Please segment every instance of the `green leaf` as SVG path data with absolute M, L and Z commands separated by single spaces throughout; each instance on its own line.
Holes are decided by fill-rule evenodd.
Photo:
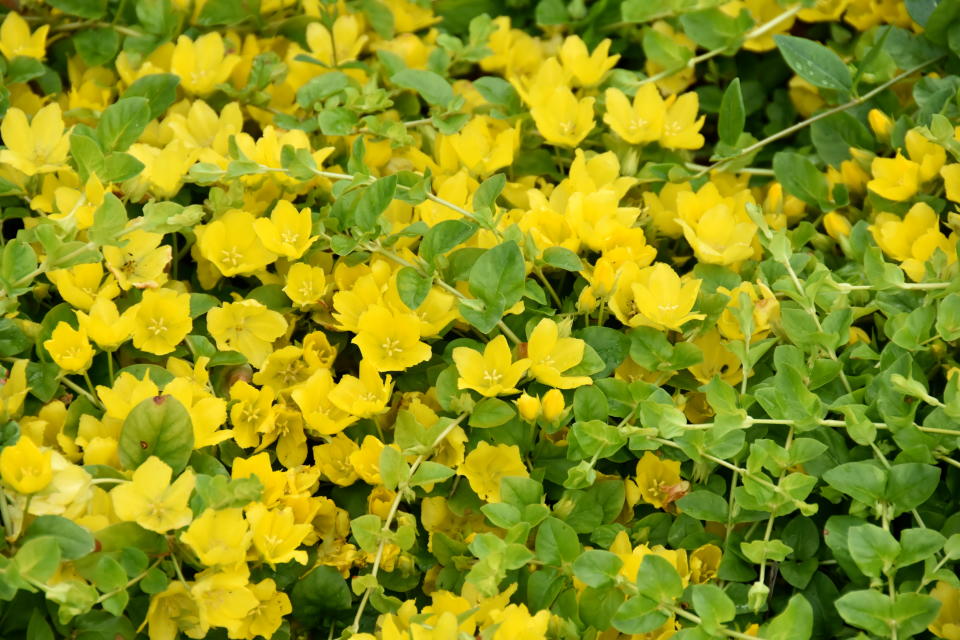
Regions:
M 653 554 L 643 556 L 637 575 L 636 582 L 638 594 L 646 597 L 658 603 L 671 603 L 681 596 L 683 589 L 681 578 L 673 564 L 664 558 Z
M 130 179 L 140 174 L 146 166 L 131 154 L 120 152 L 112 152 L 104 158 L 103 168 L 101 177 L 104 182 L 118 182 Z
M 811 161 L 804 156 L 791 152 L 779 152 L 773 158 L 773 168 L 777 179 L 788 193 L 802 200 L 808 204 L 826 211 L 832 208 L 829 202 L 829 188 L 825 175 L 819 171 Z
M 727 522 L 729 509 L 726 499 L 708 490 L 698 490 L 684 496 L 675 502 L 682 512 L 696 519 L 714 522 Z
M 852 76 L 849 69 L 839 56 L 830 49 L 819 43 L 807 39 L 786 35 L 775 35 L 774 39 L 778 48 L 789 66 L 801 77 L 817 87 L 845 92 L 850 91 L 852 84 Z
M 690 587 L 689 591 L 695 611 L 701 617 L 703 627 L 709 631 L 714 631 L 719 628 L 722 623 L 732 620 L 736 615 L 736 608 L 733 601 L 720 587 L 710 584 L 697 584 Z
M 430 461 L 424 461 L 412 475 L 409 481 L 409 485 L 413 487 L 444 481 L 454 475 L 454 470 L 442 464 Z
M 925 631 L 930 624 L 935 620 L 941 608 L 941 602 L 931 596 L 908 592 L 898 594 L 897 599 L 893 604 L 891 608 L 892 617 L 896 622 L 899 637 L 911 637 Z
M 941 472 L 937 466 L 918 463 L 904 463 L 895 465 L 888 471 L 889 476 L 884 497 L 895 507 L 894 514 L 895 516 L 920 506 L 932 496 L 938 486 Z
M 67 14 L 89 19 L 97 19 L 102 17 L 106 14 L 107 0 L 47 0 L 47 4 Z
M 760 635 L 767 640 L 806 640 L 812 637 L 813 619 L 813 608 L 805 596 L 801 594 L 795 594 L 790 599 L 785 609 L 778 615 L 772 619 Z
M 374 553 L 378 547 L 383 533 L 382 528 L 382 522 L 380 516 L 373 514 L 366 514 L 353 519 L 351 522 L 351 531 L 361 549 L 369 553 Z
M 960 294 L 954 293 L 950 293 L 939 301 L 937 308 L 936 330 L 943 340 L 948 341 L 954 341 L 960 338 Z
M 88 232 L 91 240 L 100 245 L 112 246 L 121 245 L 124 241 L 120 236 L 128 221 L 126 210 L 120 200 L 111 193 L 107 193 L 104 198 L 103 202 L 94 213 L 92 226 Z
M 321 131 L 324 135 L 331 136 L 344 136 L 352 134 L 356 128 L 359 122 L 359 118 L 355 112 L 345 107 L 332 107 L 323 110 L 318 114 L 317 121 Z
M 312 108 L 323 100 L 344 90 L 352 84 L 351 78 L 341 71 L 331 71 L 314 77 L 300 87 L 297 91 L 296 97 L 298 105 L 304 108 Z
M 260 0 L 209 0 L 204 3 L 199 15 L 196 20 L 197 24 L 203 26 L 234 25 L 256 16 L 260 16 Z
M 295 618 L 307 627 L 318 627 L 327 617 L 340 615 L 351 608 L 352 597 L 348 584 L 334 567 L 322 565 L 317 567 L 296 582 L 291 593 L 291 602 Z
M 478 188 L 474 194 L 472 202 L 474 210 L 478 213 L 486 209 L 492 212 L 496 209 L 496 201 L 503 189 L 506 183 L 506 178 L 504 174 L 495 174 L 483 182 Z
M 872 506 L 884 495 L 887 479 L 886 473 L 876 465 L 868 462 L 852 462 L 840 465 L 829 470 L 823 475 L 823 479 L 833 488 L 852 497 L 865 504 Z
M 504 108 L 507 115 L 513 115 L 521 111 L 522 105 L 519 95 L 512 85 L 504 79 L 493 76 L 485 76 L 473 81 L 473 85 L 486 100 L 490 103 Z
M 409 476 L 409 467 L 403 457 L 402 453 L 394 446 L 384 446 L 381 452 L 379 460 L 379 464 L 380 472 L 384 486 L 390 490 L 394 490 Z
M 12 561 L 12 566 L 18 575 L 29 580 L 40 583 L 46 582 L 56 572 L 61 560 L 61 551 L 58 541 L 50 536 L 39 536 L 26 541 L 17 552 Z
M 40 608 L 35 608 L 31 613 L 26 632 L 26 640 L 54 640 L 55 637 L 52 630 Z
M 484 252 L 476 261 L 470 271 L 469 280 L 469 290 L 476 297 L 487 302 L 496 302 L 507 308 L 519 301 L 524 292 L 525 269 L 523 256 L 518 245 L 510 240 Z
M 744 130 L 745 122 L 745 110 L 739 76 L 729 84 L 723 95 L 719 115 L 718 131 L 721 141 L 734 147 Z
M 13 319 L 7 318 L 0 318 L 0 357 L 9 357 L 21 353 L 33 344 L 33 340 L 26 335 L 20 328 Z
M 194 494 L 189 502 L 196 513 L 201 513 L 206 509 L 218 509 L 241 508 L 261 499 L 263 491 L 263 483 L 255 476 L 231 479 L 223 475 L 215 475 L 197 474 Z
M 735 51 L 746 31 L 754 24 L 749 11 L 741 10 L 737 16 L 732 16 L 717 8 L 712 8 L 704 10 L 685 13 L 680 18 L 680 22 L 686 34 L 699 45 L 707 49 L 726 49 L 731 52 Z
M 781 562 L 794 550 L 790 547 L 779 540 L 764 540 L 760 539 L 741 543 L 740 548 L 744 556 L 752 562 L 756 564 L 760 564 L 766 561 L 771 560 L 777 562 Z
M 190 205 L 186 207 L 172 201 L 162 201 L 160 202 L 151 202 L 143 206 L 143 228 L 147 231 L 163 234 L 171 233 L 194 226 L 202 220 L 204 213 L 203 207 L 199 205 Z
M 603 550 L 591 549 L 583 552 L 573 561 L 572 568 L 575 576 L 590 587 L 599 588 L 613 584 L 623 564 L 622 560 L 616 554 Z
M 132 522 L 121 522 L 106 527 L 97 531 L 95 537 L 102 551 L 120 551 L 128 547 L 138 549 L 149 555 L 157 555 L 169 552 L 169 548 L 166 539 L 160 534 L 147 530 Z
M 890 628 L 887 621 L 891 619 L 892 611 L 890 599 L 885 595 L 873 590 L 860 590 L 846 593 L 835 602 L 836 609 L 842 618 L 851 625 L 884 637 L 890 637 Z
M 30 245 L 18 239 L 8 241 L 0 257 L 0 282 L 2 282 L 7 293 L 11 295 L 17 295 L 29 289 L 30 282 L 25 279 L 36 269 L 38 264 L 36 253 Z
M 119 459 L 125 469 L 135 469 L 151 456 L 157 456 L 173 469 L 174 474 L 179 474 L 187 464 L 194 447 L 194 435 L 190 415 L 185 407 L 173 396 L 159 395 L 142 401 L 133 408 L 124 421 L 119 440 Z
M 650 632 L 662 626 L 670 617 L 658 609 L 658 602 L 644 596 L 635 596 L 625 601 L 618 609 L 612 620 L 612 624 L 617 630 L 627 634 L 638 634 Z M 655 556 L 645 556 L 644 563 L 647 558 Z
M 468 240 L 477 231 L 477 226 L 469 222 L 457 219 L 441 221 L 425 233 L 419 248 L 420 256 L 429 263 L 433 264 L 437 256 L 445 254 L 457 246 Z
M 25 531 L 22 540 L 26 541 L 43 536 L 47 536 L 55 540 L 60 550 L 62 558 L 68 560 L 74 560 L 93 552 L 95 548 L 94 536 L 85 528 L 78 525 L 66 518 L 55 515 L 43 515 L 36 518 Z
M 147 99 L 149 104 L 149 120 L 155 119 L 164 113 L 168 107 L 176 101 L 176 90 L 180 82 L 180 76 L 170 73 L 160 73 L 147 75 L 139 78 L 124 91 L 121 98 L 141 97 Z
M 931 557 L 941 549 L 946 542 L 946 538 L 940 533 L 932 529 L 918 528 L 911 528 L 900 531 L 900 552 L 896 559 L 896 567 L 905 567 Z
M 454 96 L 452 87 L 443 77 L 431 71 L 415 69 L 404 69 L 392 75 L 390 79 L 392 83 L 404 88 L 414 90 L 421 95 L 429 105 L 446 106 L 453 102 Z
M 581 546 L 577 534 L 572 527 L 559 519 L 552 517 L 548 517 L 540 525 L 538 529 L 535 543 L 536 555 L 537 559 L 546 564 L 557 566 L 575 561 L 581 553 Z
M 71 38 L 77 52 L 88 66 L 101 66 L 111 61 L 116 55 L 119 49 L 120 41 L 118 33 L 112 28 L 107 27 L 80 31 Z
M 102 113 L 96 129 L 97 138 L 102 148 L 107 151 L 124 151 L 138 139 L 150 121 L 150 102 L 144 97 L 131 97 L 121 99 L 106 108 Z
M 516 414 L 514 407 L 506 402 L 497 398 L 485 398 L 476 404 L 473 409 L 469 418 L 469 426 L 476 428 L 490 428 L 499 426 L 511 420 Z
M 865 575 L 872 577 L 878 577 L 890 570 L 895 562 L 900 551 L 900 545 L 889 532 L 873 524 L 865 524 L 849 528 L 848 545 L 851 556 L 858 567 Z
M 548 248 L 543 252 L 542 257 L 543 262 L 549 266 L 568 271 L 575 272 L 581 271 L 583 267 L 582 263 L 578 256 L 573 252 L 563 247 L 554 246 Z
M 396 283 L 398 294 L 402 302 L 411 310 L 416 310 L 423 302 L 430 292 L 433 282 L 432 278 L 423 276 L 414 267 L 404 267 L 397 272 Z
M 396 192 L 397 178 L 396 174 L 378 179 L 364 189 L 357 203 L 354 214 L 356 223 L 362 230 L 369 231 L 375 229 L 379 218 L 390 205 Z
M 948 43 L 948 34 L 951 28 L 960 16 L 960 1 L 956 0 L 941 0 L 927 19 L 923 34 L 928 40 L 937 44 L 944 45 Z

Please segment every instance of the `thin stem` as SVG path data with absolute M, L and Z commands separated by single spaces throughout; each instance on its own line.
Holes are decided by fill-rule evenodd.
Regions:
M 821 112 L 809 118 L 769 136 L 739 151 L 733 155 L 722 159 L 700 171 L 695 177 L 701 177 L 735 160 L 749 155 L 775 141 L 793 134 L 818 121 L 857 106 L 866 102 L 903 79 L 924 68 L 940 60 L 945 56 L 939 56 L 905 71 L 868 92 L 841 105 Z
M 671 606 L 669 612 L 679 617 L 692 622 L 697 625 L 701 625 L 703 622 L 702 618 L 679 607 Z M 746 640 L 764 640 L 760 637 L 720 627 L 717 630 L 720 634 L 728 637 Z
M 99 408 L 103 408 L 98 398 L 93 395 L 85 389 L 78 385 L 65 376 L 61 378 L 60 382 L 77 393 L 85 397 L 93 404 Z
M 404 493 L 409 487 L 409 481 L 422 463 L 432 455 L 433 451 L 469 414 L 463 413 L 448 425 L 436 438 L 426 453 L 419 455 L 411 465 L 407 478 L 398 485 L 395 496 L 381 530 L 381 536 L 374 560 L 370 575 L 376 578 L 382 561 L 386 545 L 386 536 L 398 511 Z M 353 634 L 358 632 L 361 618 L 373 588 L 367 588 L 364 592 L 358 605 L 352 627 Z

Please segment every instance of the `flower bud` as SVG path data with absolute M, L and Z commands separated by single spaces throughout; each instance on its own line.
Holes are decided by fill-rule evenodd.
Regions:
M 888 115 L 877 109 L 872 109 L 868 114 L 868 121 L 872 130 L 882 142 L 889 140 L 890 134 L 893 127 L 893 121 Z
M 542 402 L 542 409 L 544 418 L 552 423 L 558 421 L 565 409 L 565 404 L 562 392 L 557 389 L 550 389 L 544 396 Z
M 540 414 L 541 410 L 541 403 L 539 397 L 535 396 L 531 396 L 524 392 L 516 402 L 518 410 L 521 416 L 526 422 L 534 422 Z
M 752 611 L 757 612 L 766 604 L 770 590 L 767 585 L 761 582 L 755 582 L 748 591 L 748 605 Z
M 852 227 L 848 219 L 841 214 L 834 212 L 830 212 L 825 215 L 823 219 L 824 228 L 827 234 L 833 239 L 838 241 L 843 237 L 849 236 L 852 229 Z

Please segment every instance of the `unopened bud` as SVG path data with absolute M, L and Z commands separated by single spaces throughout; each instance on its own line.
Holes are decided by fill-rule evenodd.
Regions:
M 516 402 L 520 416 L 527 422 L 534 422 L 540 414 L 541 410 L 541 403 L 539 397 L 523 393 Z
M 550 389 L 544 396 L 542 402 L 542 411 L 545 419 L 552 423 L 558 421 L 565 409 L 565 404 L 562 392 L 557 389 Z

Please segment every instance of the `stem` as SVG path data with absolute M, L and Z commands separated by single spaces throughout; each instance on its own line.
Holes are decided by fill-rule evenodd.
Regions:
M 693 69 L 699 62 L 704 62 L 728 51 L 730 47 L 720 47 L 690 58 L 684 65 L 662 71 L 646 78 L 638 83 L 637 87 L 667 78 L 686 69 Z M 783 12 L 769 21 L 744 34 L 744 41 L 760 37 L 775 29 L 778 25 L 796 15 L 803 7 L 799 4 Z
M 749 155 L 775 141 L 793 134 L 818 121 L 864 103 L 893 85 L 916 72 L 942 59 L 945 56 L 939 56 L 905 71 L 868 92 L 841 105 L 821 112 L 786 129 L 782 130 L 739 151 L 733 155 L 722 159 L 700 171 L 695 177 L 700 177 L 725 165 L 735 160 Z
M 108 375 L 111 386 L 115 381 L 115 377 L 114 364 L 112 352 L 108 351 L 107 353 Z
M 432 454 L 434 449 L 467 417 L 468 413 L 463 413 L 453 421 L 441 432 L 430 446 L 430 450 L 423 454 L 419 455 L 411 465 L 407 478 L 398 485 L 395 497 L 382 527 L 380 541 L 374 559 L 371 574 L 374 578 L 377 576 L 386 546 L 386 534 L 390 532 L 390 527 L 397 513 L 405 491 L 409 489 L 409 481 L 422 463 Z M 373 588 L 367 588 L 364 592 L 358 605 L 354 620 L 351 627 L 354 634 L 358 632 L 361 618 Z
M 534 273 L 543 284 L 553 300 L 556 304 L 559 310 L 563 305 L 563 304 L 557 293 L 542 271 L 539 267 L 535 267 L 533 271 Z
M 669 611 L 664 613 L 671 613 L 676 616 L 692 622 L 697 625 L 701 625 L 703 622 L 702 618 L 679 607 L 671 605 Z M 716 629 L 718 633 L 727 637 L 748 640 L 764 640 L 763 638 L 724 628 L 723 626 Z
M 162 558 L 159 558 L 149 567 L 145 571 L 129 580 L 126 585 L 107 593 L 102 594 L 94 604 L 99 604 L 116 595 L 130 588 L 146 577 L 149 572 L 160 564 Z
M 7 499 L 7 495 L 0 489 L 0 521 L 2 521 L 5 537 L 9 537 L 11 533 L 11 521 Z
M 93 404 L 99 408 L 103 408 L 103 407 L 98 398 L 97 398 L 85 389 L 78 385 L 65 376 L 61 378 L 60 382 L 75 392 L 85 397 Z

